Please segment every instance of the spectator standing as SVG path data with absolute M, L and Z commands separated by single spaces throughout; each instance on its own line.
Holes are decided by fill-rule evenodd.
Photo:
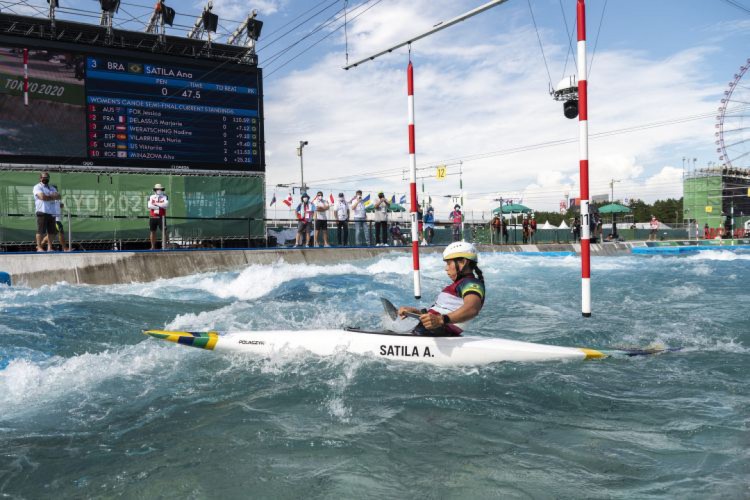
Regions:
M 576 216 L 574 219 L 571 231 L 573 233 L 574 239 L 574 243 L 576 243 L 580 241 L 581 231 L 581 226 L 580 217 Z
M 337 230 L 337 241 L 339 246 L 348 246 L 348 237 L 349 205 L 345 199 L 344 193 L 339 193 L 337 202 L 335 206 Z
M 709 238 L 710 240 L 710 229 L 708 223 L 705 223 L 704 226 L 704 239 L 708 240 Z
M 419 240 L 421 244 L 424 244 L 423 233 L 423 219 L 424 217 L 422 205 L 418 205 L 417 210 L 417 224 L 418 232 L 417 230 Z
M 149 197 L 147 206 L 149 210 L 150 250 L 156 250 L 156 234 L 157 228 L 165 232 L 164 241 L 162 241 L 162 249 L 164 249 L 168 243 L 168 238 L 166 232 L 166 221 L 167 209 L 169 205 L 169 201 L 162 185 L 158 182 L 153 189 L 154 193 Z
M 321 190 L 318 192 L 314 201 L 313 200 L 315 219 L 314 246 L 319 246 L 321 242 L 321 234 L 322 236 L 322 242 L 324 247 L 330 247 L 328 239 L 328 227 L 327 212 L 330 208 L 330 203 L 325 198 Z
M 388 246 L 387 240 L 388 236 L 387 235 L 388 229 L 387 216 L 390 205 L 389 201 L 385 198 L 384 193 L 380 192 L 374 206 L 375 216 L 375 226 L 376 246 Z
M 537 222 L 534 215 L 532 215 L 530 223 L 529 232 L 530 230 L 530 242 L 534 242 L 535 244 L 535 236 L 537 229 Z
M 505 244 L 508 244 L 509 241 L 508 224 L 507 220 L 503 217 L 500 217 L 500 221 L 502 233 L 502 236 Z
M 595 212 L 590 215 L 590 222 L 589 226 L 591 238 L 591 243 L 596 243 L 598 240 L 597 230 L 598 226 L 598 214 Z
M 37 223 L 36 240 L 36 248 L 39 253 L 45 251 L 42 245 L 42 239 L 43 235 L 47 235 L 47 251 L 52 251 L 52 238 L 57 232 L 55 216 L 58 210 L 57 205 L 60 199 L 60 195 L 55 187 L 49 184 L 50 180 L 50 174 L 45 171 L 40 174 L 40 182 L 34 186 L 33 191 Z
M 432 242 L 434 235 L 434 210 L 432 206 L 428 206 L 426 212 L 424 216 L 424 237 L 423 244 L 429 245 L 433 243 Z
M 490 225 L 493 233 L 493 240 L 496 244 L 501 243 L 501 229 L 502 224 L 500 220 L 500 217 L 496 214 L 491 221 Z
M 460 205 L 456 204 L 453 211 L 449 214 L 449 218 L 452 222 L 453 236 L 453 241 L 461 241 L 461 228 L 463 221 L 463 216 Z
M 70 248 L 67 248 L 66 245 L 64 233 L 64 227 L 62 221 L 62 209 L 65 205 L 59 200 L 54 202 L 56 207 L 55 220 L 55 226 L 57 230 L 58 240 L 60 244 L 63 251 L 70 251 Z M 42 241 L 41 247 L 43 248 L 50 245 L 49 236 L 45 235 Z M 53 185 L 53 186 L 57 191 L 57 186 Z
M 732 219 L 730 215 L 725 216 L 724 227 L 724 238 L 731 238 L 733 237 L 732 230 Z
M 363 241 L 368 247 L 370 244 L 369 231 L 367 230 L 366 219 L 366 208 L 362 196 L 362 191 L 357 189 L 355 196 L 351 201 L 351 208 L 355 225 L 355 242 L 357 246 L 361 246 Z M 364 234 L 364 238 L 362 238 L 361 234 Z
M 651 240 L 656 241 L 657 237 L 657 234 L 659 226 L 659 222 L 657 218 L 653 215 L 651 216 L 650 227 L 649 240 Z
M 298 220 L 297 234 L 294 247 L 301 245 L 310 246 L 310 237 L 314 208 L 313 204 L 309 200 L 309 196 L 307 193 L 303 193 L 301 197 L 301 203 L 295 208 L 295 214 Z M 302 241 L 303 234 L 305 238 L 304 244 Z
M 523 244 L 527 244 L 529 241 L 529 237 L 530 227 L 528 217 L 525 213 L 523 216 L 522 225 L 522 234 Z

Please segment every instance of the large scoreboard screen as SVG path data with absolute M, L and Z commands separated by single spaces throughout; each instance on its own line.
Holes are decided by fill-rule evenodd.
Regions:
M 263 171 L 262 91 L 260 71 L 256 67 L 228 63 L 195 61 L 172 57 L 150 57 L 146 54 L 126 55 L 101 51 L 86 53 L 49 48 L 0 45 L 0 163 L 42 163 L 46 164 Z M 29 84 L 24 85 L 24 60 Z

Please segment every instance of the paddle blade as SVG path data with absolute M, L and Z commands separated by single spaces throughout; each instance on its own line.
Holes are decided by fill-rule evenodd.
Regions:
M 387 299 L 381 297 L 380 299 L 383 306 L 384 310 L 388 316 L 392 320 L 398 320 L 398 309 Z

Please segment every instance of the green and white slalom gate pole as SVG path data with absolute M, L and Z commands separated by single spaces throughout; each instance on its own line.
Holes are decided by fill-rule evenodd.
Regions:
M 578 58 L 577 62 L 578 80 L 579 117 L 580 185 L 581 230 L 582 298 L 582 316 L 591 317 L 590 259 L 590 232 L 588 152 L 587 96 L 587 76 L 585 16 L 585 0 L 577 0 L 577 48 Z

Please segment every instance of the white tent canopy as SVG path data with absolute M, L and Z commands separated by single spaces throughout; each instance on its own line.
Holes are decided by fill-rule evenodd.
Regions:
M 569 229 L 569 227 L 564 220 L 560 223 L 559 229 Z
M 556 227 L 550 224 L 548 219 L 540 229 L 547 230 L 552 229 L 556 229 Z

